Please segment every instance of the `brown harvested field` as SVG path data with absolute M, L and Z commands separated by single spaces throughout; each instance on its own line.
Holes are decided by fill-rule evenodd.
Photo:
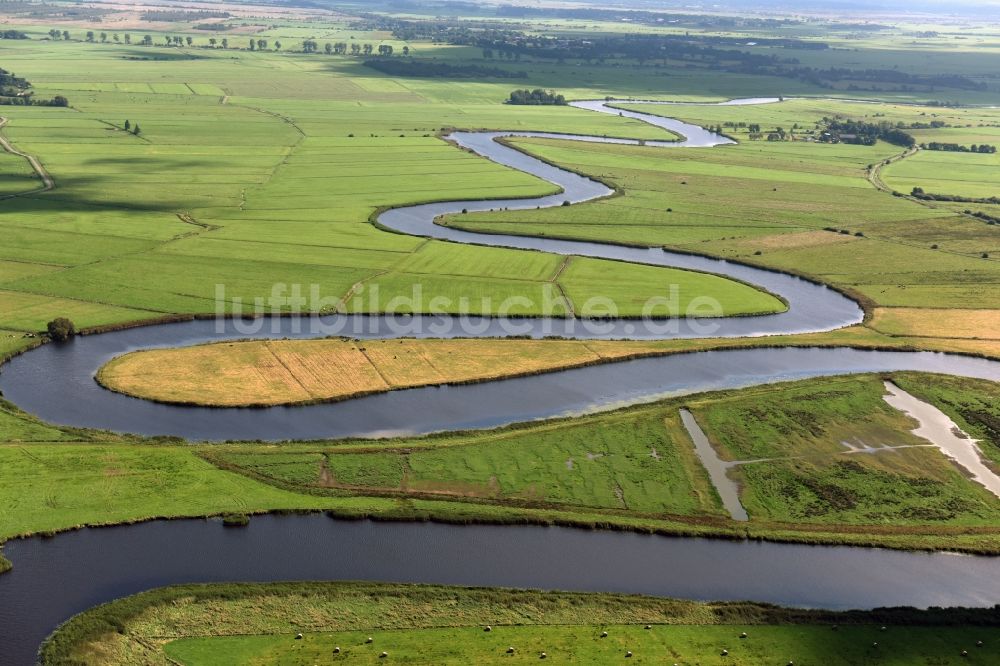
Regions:
M 892 335 L 898 335 L 991 340 L 1000 340 L 1000 310 L 953 309 L 897 308 L 877 308 L 870 326 L 880 332 Z
M 759 237 L 746 241 L 747 245 L 762 250 L 796 249 L 847 243 L 859 241 L 861 239 L 852 235 L 834 233 L 824 230 L 816 230 L 793 233 L 785 233 Z
M 224 406 L 269 405 L 335 400 L 367 393 L 427 385 L 479 381 L 599 362 L 604 358 L 653 351 L 651 345 L 631 345 L 595 350 L 582 341 L 496 340 L 371 340 L 360 342 L 340 339 L 308 340 L 246 341 L 134 352 L 112 360 L 98 372 L 98 380 L 111 390 L 163 402 Z
M 418 339 L 353 341 L 344 339 L 252 341 L 218 343 L 171 349 L 161 349 L 135 352 L 113 359 L 98 372 L 97 380 L 111 390 L 160 402 L 228 407 L 281 405 L 341 400 L 360 395 L 421 386 L 483 381 L 532 374 L 629 358 L 699 350 L 761 346 L 843 346 L 863 348 L 928 349 L 1000 358 L 1000 340 L 892 336 L 882 335 L 866 327 L 856 326 L 826 333 L 758 338 L 628 341 L 484 339 Z

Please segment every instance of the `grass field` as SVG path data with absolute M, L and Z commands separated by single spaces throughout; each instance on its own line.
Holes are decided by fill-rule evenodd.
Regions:
M 639 663 L 755 664 L 770 663 L 843 666 L 866 664 L 986 664 L 997 658 L 998 629 L 975 624 L 989 622 L 991 611 L 922 612 L 905 609 L 847 613 L 813 612 L 742 603 L 701 603 L 634 596 L 360 583 L 279 583 L 196 585 L 162 588 L 94 608 L 65 624 L 43 648 L 41 662 L 47 666 L 97 659 L 106 664 L 141 663 L 177 663 L 194 666 L 234 663 L 252 664 L 377 663 L 536 663 L 543 652 L 554 663 L 605 663 L 627 659 Z M 966 626 L 948 626 L 962 619 Z
M 816 534 L 854 524 L 872 537 L 889 543 L 908 534 L 923 533 L 914 543 L 941 533 L 980 544 L 996 543 L 997 498 L 969 480 L 937 450 L 910 434 L 911 421 L 881 400 L 885 389 L 877 376 L 851 378 L 823 379 L 680 399 L 570 421 L 479 434 L 383 442 L 347 442 L 334 446 L 299 445 L 250 451 L 232 447 L 204 452 L 218 464 L 284 488 L 336 494 L 344 490 L 392 497 L 441 498 L 484 504 L 602 512 L 612 515 L 653 518 L 666 515 L 683 522 L 713 524 L 724 514 L 676 412 L 682 404 L 693 410 L 723 460 L 763 460 L 730 472 L 741 487 L 741 499 L 750 514 L 749 532 Z M 979 438 L 989 460 L 1000 460 L 1000 441 L 992 424 L 997 410 L 986 406 L 997 391 L 992 383 L 924 377 L 919 381 L 937 389 L 919 392 Z M 866 455 L 855 454 L 844 443 L 857 447 L 910 447 Z
M 290 643 L 289 635 L 184 638 L 167 644 L 163 649 L 168 657 L 189 666 L 229 663 L 234 658 L 245 664 L 311 664 L 328 657 L 337 646 L 343 659 L 361 663 L 379 663 L 383 651 L 395 662 L 448 664 L 481 663 L 536 663 L 543 652 L 552 663 L 608 663 L 629 658 L 636 663 L 664 663 L 673 659 L 705 664 L 760 664 L 789 655 L 796 664 L 915 664 L 923 657 L 926 663 L 987 663 L 993 653 L 984 649 L 971 660 L 957 656 L 981 634 L 993 638 L 996 630 L 961 628 L 906 628 L 897 630 L 893 640 L 887 640 L 877 626 L 852 627 L 832 632 L 828 626 L 660 626 L 646 631 L 642 625 L 608 625 L 506 627 L 489 633 L 484 639 L 480 627 L 408 630 L 379 632 L 378 643 L 366 644 L 367 633 L 359 631 L 310 634 L 300 643 Z M 741 633 L 753 633 L 754 640 L 737 638 Z M 604 630 L 610 634 L 606 640 L 598 638 Z M 516 646 L 512 657 L 506 656 L 510 647 Z
M 884 170 L 884 181 L 898 191 L 907 193 L 918 186 L 927 192 L 974 198 L 1000 197 L 1000 180 L 995 176 L 1000 165 L 1000 154 L 975 154 L 922 150 L 912 157 L 896 162 Z
M 681 149 L 671 150 L 625 146 L 583 145 L 557 141 L 523 140 L 518 143 L 545 157 L 606 178 L 626 190 L 627 196 L 578 206 L 570 210 L 514 211 L 454 216 L 445 223 L 474 230 L 633 243 L 723 256 L 779 269 L 806 274 L 849 291 L 871 307 L 996 309 L 1000 290 L 983 287 L 999 284 L 1000 264 L 981 255 L 996 256 L 998 237 L 994 226 L 960 215 L 945 206 L 928 206 L 876 190 L 866 180 L 867 166 L 899 151 L 893 146 L 820 145 L 806 142 L 748 142 L 718 150 Z M 717 205 L 722 192 L 726 194 L 726 207 Z
M 135 47 L 58 43 L 40 59 L 34 43 L 17 43 L 4 51 L 4 63 L 32 80 L 39 95 L 66 94 L 74 108 L 4 107 L 10 121 L 4 132 L 19 149 L 38 156 L 56 181 L 56 190 L 5 201 L 0 287 L 9 299 L 28 298 L 35 309 L 0 302 L 0 326 L 36 332 L 53 316 L 75 314 L 82 326 L 105 325 L 178 313 L 210 313 L 216 311 L 216 285 L 225 285 L 223 310 L 270 295 L 274 283 L 318 286 L 320 299 L 309 308 L 379 311 L 420 284 L 426 297 L 469 298 L 472 313 L 493 312 L 509 296 L 537 302 L 560 266 L 560 257 L 426 241 L 379 231 L 367 219 L 379 207 L 442 199 L 531 196 L 553 192 L 550 185 L 459 150 L 436 136 L 445 127 L 532 129 L 659 138 L 665 133 L 644 123 L 565 108 L 513 108 L 499 104 L 507 88 L 496 83 L 460 86 L 435 80 L 395 82 L 345 60 L 244 52 L 142 50 L 166 60 L 131 60 Z M 653 269 L 621 275 L 615 285 L 623 314 L 639 314 L 639 304 L 662 291 L 662 284 L 688 280 L 681 272 Z M 727 312 L 772 311 L 781 307 L 777 300 L 750 295 L 742 285 L 692 274 L 689 288 L 720 295 Z M 590 259 L 576 261 L 561 283 L 580 304 L 604 291 L 599 278 L 618 267 Z M 0 161 L 4 193 L 24 175 L 24 159 Z M 123 131 L 125 120 L 142 125 L 140 137 Z M 366 298 L 339 303 L 364 284 Z M 538 314 L 537 306 L 522 306 L 515 314 Z
M 752 516 L 791 523 L 860 523 L 902 525 L 923 523 L 991 525 L 997 498 L 988 497 L 983 488 L 967 482 L 964 473 L 933 449 L 922 447 L 928 443 L 908 432 L 908 418 L 886 404 L 882 397 L 884 389 L 879 382 L 850 379 L 808 384 L 779 393 L 749 389 L 730 399 L 712 400 L 703 405 L 693 401 L 689 405 L 724 460 L 763 460 L 752 464 L 741 465 L 731 473 L 741 487 L 741 502 Z M 847 447 L 915 447 L 864 455 L 844 454 Z M 997 445 L 988 439 L 984 447 L 986 456 L 996 460 Z
M 136 46 L 53 42 L 40 58 L 37 43 L 5 43 L 4 63 L 33 81 L 39 95 L 67 94 L 75 110 L 9 106 L 7 135 L 21 149 L 38 155 L 58 183 L 55 191 L 5 202 L 4 246 L 0 251 L 0 291 L 29 297 L 34 307 L 22 308 L 13 295 L 0 300 L 0 327 L 36 332 L 54 315 L 75 314 L 83 327 L 215 310 L 216 284 L 226 285 L 224 308 L 268 294 L 273 283 L 319 285 L 324 309 L 381 310 L 395 297 L 410 295 L 414 284 L 453 300 L 470 297 L 474 312 L 488 310 L 512 295 L 536 300 L 557 269 L 557 258 L 423 241 L 381 232 L 366 222 L 374 208 L 429 199 L 543 194 L 548 185 L 459 151 L 435 137 L 443 127 L 530 129 L 661 138 L 664 132 L 638 121 L 564 108 L 503 106 L 509 84 L 385 78 L 349 59 L 238 51 L 148 48 L 138 52 L 165 60 L 134 60 Z M 628 195 L 574 209 L 472 216 L 460 223 L 477 228 L 671 246 L 745 259 L 809 273 L 852 289 L 881 304 L 914 307 L 969 299 L 971 307 L 994 307 L 988 293 L 967 288 L 969 277 L 989 284 L 992 268 L 963 260 L 994 250 L 995 235 L 946 209 L 930 209 L 875 193 L 864 181 L 864 167 L 892 154 L 894 148 L 753 143 L 719 151 L 677 151 L 522 142 L 544 156 L 617 181 Z M 933 119 L 989 135 L 996 111 L 800 99 L 761 107 L 679 106 L 659 109 L 700 123 L 751 121 L 810 130 L 824 114 L 914 122 Z M 629 269 L 596 260 L 574 260 L 559 282 L 575 306 L 609 290 L 627 315 L 677 274 L 657 269 Z M 615 94 L 665 96 L 653 73 L 626 73 L 605 67 L 560 69 L 560 88 L 581 97 Z M 853 239 L 816 230 L 831 226 L 862 233 L 895 261 L 873 276 Z M 703 97 L 746 94 L 746 81 L 714 72 L 702 78 Z M 726 312 L 771 311 L 777 306 L 768 298 L 747 299 L 739 286 L 723 300 Z M 7 189 L 24 177 L 25 160 L 6 159 L 0 164 Z M 670 97 L 691 98 L 685 73 L 671 77 Z M 702 284 L 694 276 L 691 288 L 725 295 L 731 284 Z M 936 268 L 918 276 L 904 275 L 901 267 L 915 262 Z M 551 71 L 526 63 L 531 76 L 543 84 Z M 718 191 L 733 192 L 724 211 L 712 204 Z M 121 131 L 126 118 L 143 126 L 139 137 Z M 340 303 L 360 285 L 368 287 L 367 298 Z M 341 35 L 346 26 L 331 22 L 325 31 Z M 818 268 L 831 263 L 845 268 L 834 274 Z M 306 28 L 294 23 L 284 27 L 293 35 Z

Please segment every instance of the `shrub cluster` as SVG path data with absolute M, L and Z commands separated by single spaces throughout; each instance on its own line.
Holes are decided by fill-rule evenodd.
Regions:
M 510 93 L 507 103 L 514 105 L 567 105 L 567 101 L 563 95 L 541 89 L 519 89 Z
M 974 203 L 1000 205 L 1000 197 L 992 196 L 994 197 L 978 198 L 966 197 L 955 195 L 932 193 L 925 192 L 922 187 L 914 187 L 911 192 L 911 196 L 918 199 L 928 201 L 942 201 L 951 202 Z

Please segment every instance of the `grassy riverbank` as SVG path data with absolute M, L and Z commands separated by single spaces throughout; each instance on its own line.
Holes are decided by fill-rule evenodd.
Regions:
M 340 442 L 333 446 L 301 444 L 251 451 L 231 446 L 202 450 L 201 455 L 218 465 L 281 488 L 324 495 L 361 494 L 426 502 L 410 506 L 418 516 L 507 521 L 514 514 L 533 521 L 546 514 L 583 526 L 602 525 L 655 531 L 749 536 L 802 542 L 850 543 L 909 548 L 948 548 L 985 552 L 1000 551 L 1000 500 L 968 479 L 937 450 L 908 432 L 915 424 L 881 400 L 884 388 L 876 375 L 811 380 L 679 398 L 598 415 L 504 428 L 489 432 L 382 441 Z M 964 379 L 942 384 L 937 376 L 920 375 L 919 383 L 938 387 L 949 399 L 923 392 L 975 436 L 983 436 L 982 448 L 990 460 L 998 457 L 1000 442 L 979 425 L 997 417 L 990 402 L 1000 397 L 994 383 Z M 692 408 L 723 460 L 763 460 L 731 470 L 752 520 L 743 524 L 728 519 L 678 419 L 680 406 Z M 954 409 L 955 399 L 967 405 L 970 394 L 980 398 L 964 415 Z M 859 454 L 851 448 L 887 447 L 882 453 Z
M 1000 553 L 1000 501 L 966 477 L 935 448 L 924 447 L 861 455 L 849 451 L 841 442 L 875 446 L 924 444 L 908 432 L 915 425 L 881 401 L 881 377 L 865 375 L 811 380 L 684 397 L 578 418 L 524 424 L 493 430 L 398 439 L 276 444 L 236 443 L 195 446 L 173 440 L 150 440 L 49 426 L 8 406 L 0 414 L 4 445 L 0 446 L 0 538 L 64 530 L 86 525 L 129 523 L 146 519 L 286 511 L 329 511 L 333 516 L 468 523 L 535 523 L 688 535 Z M 974 437 L 990 460 L 1000 460 L 1000 440 L 993 425 L 1000 416 L 996 383 L 897 372 L 893 381 L 946 412 L 960 427 Z M 693 410 L 722 459 L 774 458 L 732 471 L 751 521 L 738 523 L 727 516 L 676 415 L 682 405 Z
M 96 607 L 70 620 L 51 637 L 41 651 L 41 663 L 50 666 L 98 661 L 109 665 L 130 663 L 204 665 L 231 663 L 262 664 L 312 664 L 344 659 L 375 664 L 384 651 L 393 662 L 442 664 L 537 661 L 542 651 L 554 662 L 605 663 L 632 655 L 635 662 L 661 663 L 664 659 L 687 663 L 748 665 L 771 662 L 835 666 L 859 664 L 987 664 L 1000 656 L 1000 623 L 995 610 L 939 610 L 888 609 L 842 613 L 788 609 L 749 603 L 703 603 L 617 594 L 593 594 L 392 584 L 311 582 L 305 583 L 187 585 L 154 590 Z

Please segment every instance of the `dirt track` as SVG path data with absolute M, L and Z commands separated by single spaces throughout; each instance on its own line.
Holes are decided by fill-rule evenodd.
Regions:
M 14 155 L 19 156 L 27 160 L 35 172 L 42 180 L 43 186 L 39 188 L 25 192 L 5 195 L 0 196 L 0 200 L 13 198 L 51 190 L 55 187 L 54 181 L 50 175 L 37 158 L 32 155 L 23 152 L 14 147 L 7 138 L 0 132 L 0 146 L 7 152 Z M 4 117 L 0 117 L 0 131 L 8 124 L 8 119 Z

